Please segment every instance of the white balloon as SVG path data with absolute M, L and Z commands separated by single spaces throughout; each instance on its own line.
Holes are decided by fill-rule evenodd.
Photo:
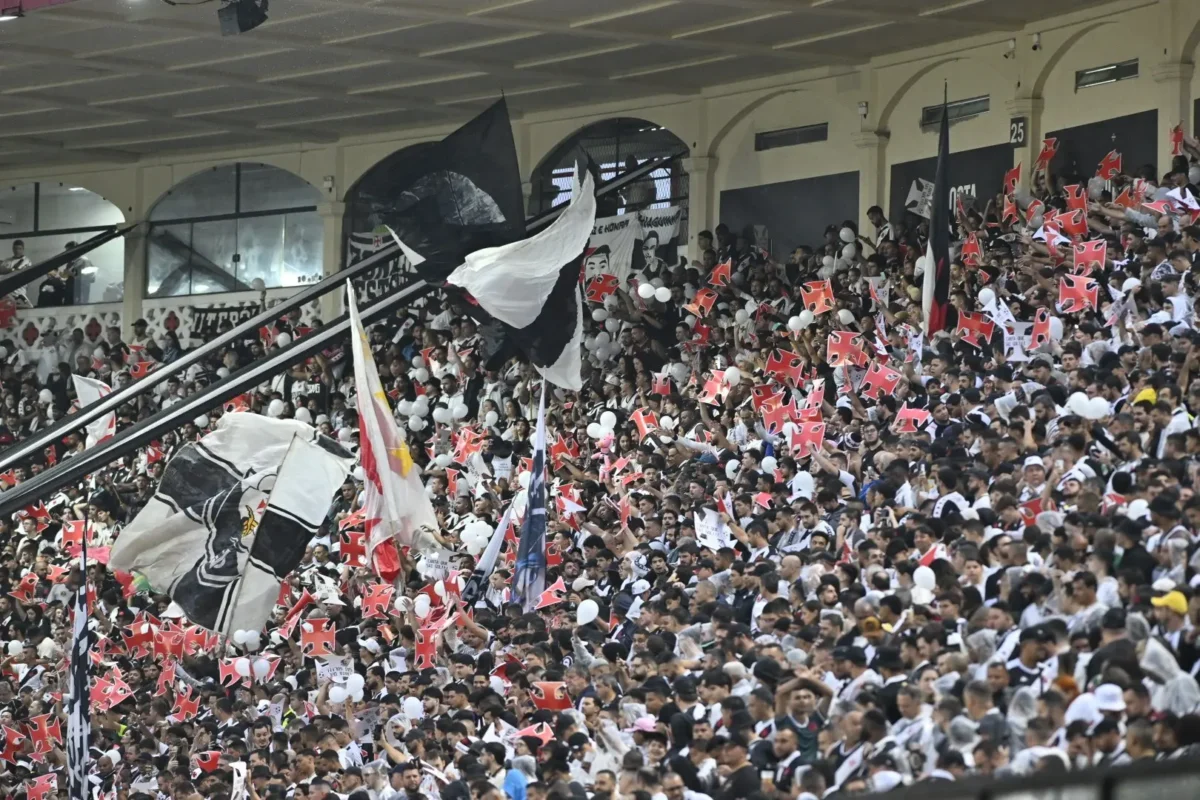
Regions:
M 599 308 L 592 311 L 592 319 L 597 322 L 603 322 L 609 318 L 608 311 L 603 308 Z
M 429 412 L 430 406 L 430 402 L 427 395 L 419 395 L 413 404 L 413 412 L 419 416 L 426 416 Z
M 726 476 L 731 479 L 735 477 L 741 466 L 739 460 L 730 460 L 726 466 Z
M 586 599 L 581 602 L 577 609 L 577 624 L 583 626 L 593 621 L 599 616 L 599 608 L 597 602 L 591 599 Z
M 431 608 L 431 601 L 427 594 L 420 594 L 415 598 L 413 611 L 418 618 L 423 619 L 429 615 Z
M 421 416 L 412 416 L 408 422 L 408 428 L 414 432 L 419 432 L 426 427 L 426 422 Z
M 256 651 L 260 648 L 262 644 L 261 633 L 258 631 L 250 631 L 245 644 L 246 649 L 251 652 Z
M 991 288 L 985 287 L 979 290 L 977 297 L 980 306 L 985 307 L 997 299 L 994 292 Z
M 611 340 L 608 331 L 600 331 L 596 336 L 596 343 L 597 347 L 609 344 Z
M 597 345 L 596 338 L 593 336 L 585 337 L 583 344 L 585 349 L 589 351 L 593 351 Z
M 665 287 L 656 288 L 654 295 L 656 300 L 661 303 L 666 303 L 670 301 L 671 297 L 671 290 Z
M 283 400 L 276 398 L 271 401 L 268 405 L 267 412 L 267 416 L 271 418 L 280 418 L 284 411 L 285 405 Z
M 249 631 L 245 630 L 236 630 L 233 634 L 232 638 L 235 644 L 241 645 L 244 644 L 249 635 Z
M 730 366 L 724 373 L 724 379 L 727 384 L 731 386 L 737 386 L 742 377 L 740 370 L 736 367 Z
M 1050 334 L 1052 339 L 1056 342 L 1061 341 L 1064 332 L 1062 320 L 1060 318 L 1052 316 L 1050 319 Z
M 804 326 L 799 316 L 793 316 L 788 319 L 787 325 L 788 329 L 793 332 L 798 332 L 804 328 Z
M 664 281 L 660 278 L 653 278 L 650 283 L 656 289 L 664 287 Z
M 638 287 L 637 291 L 640 298 L 645 299 L 649 299 L 655 295 L 655 287 L 648 283 L 641 283 Z
M 853 313 L 848 309 L 840 309 L 838 312 L 838 318 L 841 323 L 845 325 L 853 324 L 855 320 Z
M 602 427 L 610 429 L 615 429 L 617 422 L 617 418 L 614 412 L 610 411 L 606 411 L 601 414 L 599 422 Z
M 926 590 L 933 591 L 936 585 L 936 576 L 933 570 L 927 566 L 920 566 L 913 572 L 913 580 L 915 585 Z
M 528 489 L 530 481 L 530 472 L 522 472 L 518 478 L 518 483 L 522 489 Z
M 493 410 L 487 412 L 485 416 L 485 424 L 490 427 L 496 425 L 499 420 L 499 413 Z
M 254 677 L 260 681 L 265 680 L 270 670 L 270 661 L 264 658 L 258 658 L 253 663 L 253 669 L 252 669 Z
M 453 463 L 453 456 L 448 453 L 443 453 L 435 456 L 435 463 L 440 467 L 444 468 Z
M 1068 398 L 1066 404 L 1066 408 L 1072 413 L 1080 416 L 1084 416 L 1090 399 L 1086 393 L 1080 391 L 1072 393 Z
M 602 434 L 603 428 L 604 427 L 597 422 L 592 422 L 587 426 L 586 431 L 589 437 L 593 439 L 599 439 Z
M 276 345 L 281 348 L 288 346 L 292 342 L 292 337 L 287 332 L 280 332 L 276 338 Z
M 663 430 L 670 431 L 674 429 L 675 425 L 675 421 L 669 416 L 664 416 L 659 419 L 660 426 Z
M 360 690 L 350 693 L 350 699 L 354 702 L 362 702 L 364 694 L 362 689 L 358 689 Z
M 769 473 L 773 473 L 777 467 L 777 461 L 775 457 L 771 456 L 766 456 L 761 461 L 763 471 Z
M 437 596 L 441 598 L 445 598 L 446 594 L 446 590 L 445 585 L 443 581 L 439 580 L 434 585 L 434 591 Z
M 834 266 L 834 258 L 829 255 L 825 255 L 822 259 L 822 266 L 826 268 L 830 268 Z
M 685 325 L 689 328 L 693 328 L 697 321 L 694 315 L 689 314 L 685 317 L 684 321 Z
M 423 367 L 415 369 L 413 378 L 420 383 L 426 383 L 429 379 L 429 373 L 427 369 Z
M 413 402 L 406 400 L 400 400 L 396 406 L 396 411 L 403 416 L 410 416 L 413 410 Z
M 365 685 L 365 681 L 362 675 L 353 672 L 348 678 L 346 682 L 346 688 L 349 692 L 354 693 L 361 691 Z
M 229 377 L 230 371 L 225 367 L 219 367 L 216 372 L 218 378 L 223 379 Z M 42 402 L 47 403 L 52 402 L 53 395 L 50 392 L 50 399 L 42 400 Z M 49 393 L 48 389 L 41 392 Z M 39 399 L 43 396 L 39 392 Z
M 852 244 L 847 244 L 842 251 L 842 257 L 848 261 L 853 259 L 856 257 L 857 253 L 856 247 Z
M 605 328 L 609 333 L 616 334 L 620 329 L 621 325 L 620 321 L 614 318 L 609 318 L 604 323 Z
M 928 257 L 924 255 L 917 257 L 915 268 L 915 275 L 922 275 L 928 267 Z
M 854 231 L 848 227 L 842 227 L 839 232 L 839 237 L 842 242 L 847 243 L 853 243 L 856 237 Z
M 690 375 L 691 370 L 687 365 L 681 362 L 675 362 L 671 368 L 671 376 L 679 383 L 685 382 Z
M 449 409 L 440 406 L 432 410 L 432 417 L 434 422 L 444 424 L 450 421 L 451 417 L 451 413 Z
M 247 658 L 242 657 L 234 659 L 234 667 L 237 674 L 243 678 L 251 676 L 252 672 L 251 661 Z
M 328 692 L 328 698 L 331 703 L 336 704 L 341 704 L 347 699 L 348 695 L 347 691 L 342 686 L 332 686 Z
M 1086 419 L 1097 420 L 1104 419 L 1110 415 L 1111 411 L 1108 401 L 1101 397 L 1094 397 L 1089 400 L 1086 407 L 1086 411 L 1083 415 Z
M 454 419 L 459 420 L 465 419 L 469 413 L 469 408 L 464 404 L 460 403 L 453 408 L 451 412 Z
M 426 366 L 424 358 L 419 355 L 413 358 L 411 363 L 414 369 L 418 368 L 422 368 Z
M 735 320 L 737 324 L 743 324 L 747 322 L 749 318 L 748 312 L 744 309 L 739 309 L 735 314 Z

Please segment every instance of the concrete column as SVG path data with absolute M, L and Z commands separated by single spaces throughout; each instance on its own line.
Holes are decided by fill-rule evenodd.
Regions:
M 693 156 L 682 160 L 682 164 L 689 177 L 688 231 L 687 254 L 689 261 L 700 258 L 696 237 L 701 231 L 714 229 L 715 191 L 714 183 L 717 158 L 708 156 Z
M 852 139 L 859 152 L 859 188 L 858 195 L 859 229 L 869 236 L 872 230 L 867 215 L 867 210 L 876 205 L 884 209 L 885 216 L 890 212 L 886 197 L 888 172 L 887 167 L 887 145 L 891 134 L 886 131 L 863 131 L 853 135 Z
M 345 202 L 326 202 L 318 205 L 317 210 L 323 221 L 323 276 L 327 277 L 340 271 L 343 266 L 343 245 Z M 331 291 L 320 298 L 320 312 L 319 316 L 323 323 L 327 323 L 341 314 L 343 293 L 339 291 Z
M 1157 173 L 1161 176 L 1169 167 L 1172 159 L 1171 132 L 1175 126 L 1182 124 L 1185 131 L 1192 131 L 1192 120 L 1191 79 L 1196 66 L 1191 62 L 1170 60 L 1161 62 L 1153 67 L 1151 74 L 1157 86 L 1158 96 L 1158 154 Z
M 1041 151 L 1044 134 L 1042 127 L 1042 118 L 1044 103 L 1043 98 L 1030 96 L 1020 96 L 1007 101 L 1006 108 L 1010 119 L 1025 118 L 1025 136 L 1023 145 L 1013 145 L 1013 165 L 1022 164 L 1020 188 L 1029 188 L 1033 167 Z
M 143 301 L 148 287 L 148 224 L 143 222 L 124 236 L 124 291 L 121 315 L 121 324 L 123 336 L 126 341 L 131 340 L 133 335 L 132 323 L 143 316 Z

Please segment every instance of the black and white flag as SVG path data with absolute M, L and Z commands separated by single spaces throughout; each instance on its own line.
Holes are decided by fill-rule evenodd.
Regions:
M 353 461 L 349 452 L 305 423 L 237 413 L 224 415 L 216 431 L 181 449 L 168 464 L 157 493 L 119 538 L 111 551 L 110 569 L 142 573 L 158 591 L 167 591 L 191 621 L 212 631 L 260 630 L 269 618 L 282 581 L 300 562 L 307 545 L 326 517 L 335 492 L 342 485 Z
M 573 200 L 565 212 L 548 227 L 531 237 L 512 244 L 475 251 L 467 256 L 464 263 L 449 275 L 447 282 L 465 289 L 490 316 L 507 326 L 506 332 L 548 381 L 568 389 L 582 389 L 583 302 L 579 288 L 580 266 L 595 219 L 596 202 L 592 178 L 589 173 L 581 186 L 575 181 Z M 420 268 L 422 256 L 397 239 L 408 258 Z
M 487 547 L 482 554 L 472 574 L 462 589 L 461 596 L 467 607 L 472 607 L 487 591 L 488 581 L 495 568 L 506 534 L 511 522 L 513 507 L 511 502 L 494 531 Z
M 81 567 L 81 582 L 75 593 L 74 603 L 72 647 L 69 664 L 69 694 L 67 698 L 68 721 L 67 726 L 67 745 L 69 800 L 85 800 L 89 797 L 88 768 L 90 721 L 90 693 L 89 684 L 90 662 L 90 634 L 88 624 L 86 534 L 82 538 Z

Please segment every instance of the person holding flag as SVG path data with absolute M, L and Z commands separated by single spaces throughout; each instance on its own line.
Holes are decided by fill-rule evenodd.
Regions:
M 525 517 L 520 534 L 512 585 L 514 601 L 521 603 L 527 613 L 536 607 L 539 597 L 545 589 L 547 561 L 546 554 L 546 537 L 547 523 L 545 467 L 546 463 L 546 439 L 545 416 L 546 385 L 543 381 L 534 442 L 533 463 L 528 486 L 528 498 Z

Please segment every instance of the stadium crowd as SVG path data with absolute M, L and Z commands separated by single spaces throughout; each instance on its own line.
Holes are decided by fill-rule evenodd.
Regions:
M 949 331 L 923 338 L 921 300 L 928 220 L 871 214 L 873 231 L 843 221 L 781 263 L 724 226 L 699 235 L 699 257 L 590 301 L 584 391 L 549 391 L 549 584 L 562 582 L 530 613 L 509 601 L 516 531 L 481 598 L 463 608 L 460 587 L 509 502 L 524 508 L 541 381 L 528 363 L 484 364 L 485 344 L 463 301 L 440 296 L 371 329 L 371 346 L 439 519 L 445 564 L 409 552 L 394 599 L 358 561 L 362 470 L 346 483 L 279 599 L 267 630 L 215 637 L 189 626 L 157 586 L 104 568 L 105 552 L 148 500 L 172 454 L 230 413 L 258 413 L 307 421 L 353 449 L 358 445 L 348 348 L 334 348 L 0 524 L 1 795 L 15 798 L 64 797 L 63 701 L 79 538 L 87 535 L 94 653 L 92 784 L 99 798 L 194 800 L 233 797 L 235 764 L 245 765 L 248 798 L 411 800 L 811 800 L 984 775 L 997 778 L 1191 756 L 1200 742 L 1197 560 L 1200 381 L 1200 332 L 1194 328 L 1200 171 L 1184 154 L 1160 177 L 1150 167 L 1109 179 L 1036 173 L 1033 189 L 962 204 L 956 218 Z M 72 411 L 72 372 L 122 385 L 142 360 L 168 370 L 184 349 L 172 334 L 157 340 L 138 322 L 128 343 L 114 328 L 96 345 L 63 340 L 41 355 L 4 342 L 1 445 L 22 441 Z M 293 316 L 258 339 L 238 342 L 118 411 L 119 430 L 237 370 L 299 332 Z M 82 430 L 0 479 L 16 484 L 85 450 Z M 316 658 L 300 641 L 328 624 L 337 634 Z

